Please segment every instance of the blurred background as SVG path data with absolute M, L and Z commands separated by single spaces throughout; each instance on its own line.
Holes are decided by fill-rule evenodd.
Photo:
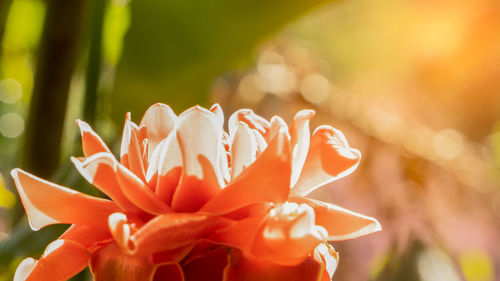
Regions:
M 332 244 L 340 253 L 340 264 L 333 279 L 341 281 L 384 280 L 456 280 L 483 281 L 500 280 L 500 2 L 495 0 L 344 0 L 334 1 L 224 0 L 202 1 L 146 0 L 0 0 L 0 280 L 11 280 L 18 263 L 27 256 L 38 257 L 48 243 L 64 230 L 66 226 L 51 226 L 35 233 L 29 229 L 9 173 L 12 168 L 20 167 L 37 175 L 93 195 L 98 193 L 79 176 L 68 160 L 71 155 L 82 155 L 74 119 L 85 119 L 117 152 L 125 113 L 129 111 L 137 123 L 148 106 L 159 101 L 168 104 L 178 113 L 195 104 L 209 106 L 215 102 L 220 103 L 227 116 L 239 108 L 247 107 L 268 118 L 276 114 L 290 121 L 297 110 L 311 108 L 317 111 L 312 127 L 329 124 L 343 131 L 351 145 L 363 153 L 363 161 L 356 172 L 315 192 L 312 196 L 378 218 L 384 231 L 363 238 Z M 89 280 L 88 272 L 82 272 L 74 280 Z

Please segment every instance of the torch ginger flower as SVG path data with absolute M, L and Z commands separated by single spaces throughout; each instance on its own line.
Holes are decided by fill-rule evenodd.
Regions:
M 349 147 L 341 132 L 328 126 L 320 126 L 310 136 L 309 121 L 315 113 L 306 109 L 297 113 L 290 127 L 277 115 L 269 121 L 246 109 L 235 112 L 229 119 L 229 134 L 223 130 L 224 117 L 220 107 L 216 104 L 209 110 L 195 106 L 176 116 L 166 104 L 155 104 L 147 110 L 139 125 L 134 124 L 127 114 L 121 145 L 120 160 L 116 159 L 100 137 L 84 121 L 76 121 L 81 131 L 84 157 L 71 159 L 81 175 L 110 199 L 96 198 L 41 179 L 19 169 L 13 169 L 12 174 L 33 231 L 52 224 L 71 224 L 67 231 L 49 245 L 39 261 L 27 257 L 18 267 L 14 280 L 40 281 L 67 280 L 88 266 L 96 281 L 123 280 L 135 281 L 150 280 L 223 280 L 228 281 L 249 280 L 330 280 L 337 265 L 338 255 L 327 241 L 355 238 L 382 229 L 376 220 L 327 203 L 305 198 L 314 189 L 351 173 L 359 163 L 360 152 Z

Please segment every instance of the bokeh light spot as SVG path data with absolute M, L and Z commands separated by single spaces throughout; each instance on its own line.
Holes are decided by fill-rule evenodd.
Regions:
M 24 130 L 25 127 L 24 120 L 19 114 L 13 113 L 8 113 L 0 117 L 0 131 L 5 137 L 12 138 L 16 138 L 22 134 Z
M 300 87 L 300 91 L 305 99 L 310 102 L 314 104 L 318 104 L 323 102 L 329 97 L 330 91 L 330 82 L 322 75 L 317 73 L 313 73 L 305 77 L 301 82 Z
M 7 104 L 12 104 L 19 100 L 22 96 L 22 86 L 17 80 L 8 78 L 10 79 L 5 79 L 0 81 L 0 101 Z

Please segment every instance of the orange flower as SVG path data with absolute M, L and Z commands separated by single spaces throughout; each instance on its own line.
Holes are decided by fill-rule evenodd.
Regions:
M 88 266 L 96 281 L 123 280 L 330 280 L 337 263 L 337 254 L 326 241 L 352 238 L 380 230 L 380 226 L 377 221 L 330 204 L 302 197 L 318 187 L 348 174 L 356 168 L 361 153 L 349 147 L 342 133 L 330 127 L 321 126 L 310 136 L 308 123 L 315 113 L 308 110 L 298 112 L 289 129 L 283 120 L 276 116 L 269 122 L 248 110 L 236 111 L 229 120 L 229 135 L 223 129 L 224 116 L 219 106 L 215 105 L 209 110 L 196 106 L 177 116 L 165 104 L 155 104 L 148 109 L 138 126 L 126 117 L 119 162 L 99 137 L 85 122 L 76 121 L 81 129 L 84 157 L 71 159 L 82 176 L 110 198 L 106 199 L 92 197 L 38 178 L 19 169 L 13 169 L 12 174 L 33 231 L 51 224 L 72 224 L 68 230 L 47 247 L 39 262 L 29 257 L 19 265 L 14 280 L 66 280 Z

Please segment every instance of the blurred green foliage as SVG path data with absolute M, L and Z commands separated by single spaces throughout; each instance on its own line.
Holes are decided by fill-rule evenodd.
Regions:
M 257 43 L 281 28 L 288 22 L 326 0 L 302 1 L 286 1 L 273 0 L 241 1 L 224 0 L 204 1 L 144 0 L 131 2 L 132 12 L 132 24 L 125 39 L 123 58 L 119 64 L 113 102 L 113 119 L 122 121 L 125 112 L 130 111 L 136 116 L 152 103 L 162 101 L 172 106 L 177 112 L 195 103 L 208 105 L 208 95 L 213 78 L 228 70 L 236 68 L 245 62 L 249 62 Z

